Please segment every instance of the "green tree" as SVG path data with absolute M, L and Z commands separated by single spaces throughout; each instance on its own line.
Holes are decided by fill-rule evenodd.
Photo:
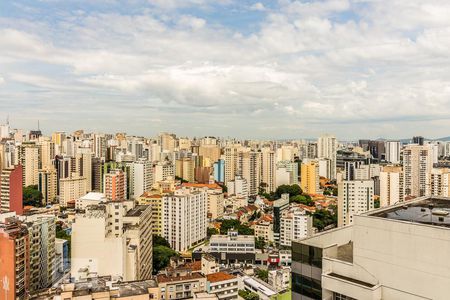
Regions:
M 281 195 L 285 193 L 288 193 L 290 197 L 301 195 L 303 192 L 300 186 L 296 184 L 292 184 L 294 185 L 281 185 L 276 189 L 275 194 L 278 198 L 281 198 Z
M 255 246 L 257 249 L 261 249 L 261 250 L 265 248 L 266 244 L 265 239 L 262 237 L 257 237 L 259 238 L 255 238 Z
M 68 248 L 69 256 L 70 258 L 71 250 L 71 235 L 70 235 L 62 228 L 63 223 L 59 221 L 59 222 L 56 223 L 56 238 L 63 239 L 68 241 Z
M 210 227 L 208 228 L 207 229 L 207 234 L 208 238 L 211 237 L 211 236 L 219 233 L 217 229 L 215 228 Z
M 31 186 L 24 187 L 23 190 L 23 205 L 29 205 L 37 207 L 42 207 L 43 205 L 42 201 L 43 197 L 42 193 L 38 190 L 38 186 L 36 185 L 29 185 Z
M 169 242 L 164 238 L 158 235 L 153 235 L 153 241 L 152 239 L 153 245 L 153 247 L 158 246 L 164 246 L 170 248 L 171 246 Z
M 256 271 L 256 276 L 260 279 L 266 282 L 268 281 L 268 270 L 258 269 Z
M 338 188 L 333 188 L 332 192 L 333 196 L 338 196 Z
M 329 210 L 323 209 L 319 209 L 321 210 L 316 210 L 313 214 L 313 226 L 317 228 L 320 232 L 321 231 L 326 227 L 330 225 L 337 225 L 337 216 L 335 213 L 331 213 Z
M 380 208 L 380 199 L 376 199 L 374 202 L 374 208 Z
M 249 227 L 246 225 L 240 224 L 242 223 L 238 220 L 220 220 L 221 224 L 220 233 L 223 234 L 227 234 L 229 230 L 233 229 L 239 231 L 237 232 L 241 235 L 254 235 L 254 230 Z
M 309 195 L 297 195 L 295 196 L 290 198 L 290 202 L 294 202 L 299 203 L 310 206 L 313 206 L 315 203 Z
M 165 268 L 169 265 L 171 256 L 172 257 L 178 255 L 178 253 L 172 249 L 168 247 L 160 245 L 158 245 L 153 247 L 153 273 L 156 274 L 161 270 Z
M 246 290 L 239 290 L 238 292 L 239 296 L 246 300 L 259 300 L 259 295 L 253 292 L 250 292 Z

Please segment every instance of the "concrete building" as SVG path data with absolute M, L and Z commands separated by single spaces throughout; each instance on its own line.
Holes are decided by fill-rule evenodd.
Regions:
M 307 214 L 307 212 L 299 207 L 295 206 L 287 210 L 283 211 L 281 219 L 280 228 L 280 245 L 282 246 L 291 247 L 291 240 L 296 240 L 308 237 L 312 235 L 313 231 L 313 219 L 311 215 Z
M 281 220 L 283 212 L 284 211 L 289 208 L 289 194 L 282 194 L 282 195 L 281 199 L 275 200 L 273 204 L 273 224 L 274 240 L 276 244 L 280 243 Z
M 221 182 L 221 183 L 225 182 L 225 160 L 221 159 L 220 159 L 214 163 L 213 166 L 213 172 L 214 180 L 217 182 Z
M 229 195 L 233 195 L 247 197 L 249 196 L 248 183 L 246 179 L 241 177 L 242 176 L 236 176 L 235 178 L 227 183 L 228 193 Z
M 428 145 L 417 145 L 413 144 L 411 145 L 407 145 L 403 151 L 403 162 L 405 186 L 405 196 L 415 196 L 417 197 L 426 195 L 426 178 L 428 173 L 430 173 L 433 166 L 433 149 Z
M 262 160 L 261 167 L 262 171 L 261 182 L 266 184 L 265 191 L 269 193 L 275 191 L 276 189 L 276 156 L 274 151 L 267 147 L 266 147 L 261 150 L 262 154 Z
M 404 177 L 403 168 L 400 166 L 384 166 L 380 174 L 380 206 L 383 207 L 395 204 L 404 201 Z
M 354 216 L 368 211 L 374 209 L 374 182 L 371 180 L 357 180 L 349 181 L 345 180 L 339 183 L 338 192 L 338 227 L 349 225 L 353 223 Z
M 235 231 L 229 231 L 227 235 L 211 235 L 210 242 L 209 253 L 215 257 L 219 262 L 226 264 L 242 264 L 253 263 L 255 259 L 255 236 L 240 235 Z
M 162 200 L 163 206 L 163 237 L 167 239 L 175 251 L 186 251 L 194 245 L 204 240 L 207 235 L 207 205 L 208 195 L 206 191 L 193 190 L 186 188 L 177 190 L 172 194 L 165 195 Z
M 263 238 L 266 243 L 268 244 L 274 242 L 273 223 L 269 221 L 265 220 L 259 220 L 254 226 L 254 232 L 255 238 Z
M 243 147 L 239 144 L 233 144 L 235 145 L 231 145 L 224 148 L 225 166 L 224 182 L 228 182 L 234 179 L 235 175 L 237 174 L 238 164 L 238 154 L 240 150 Z
M 259 299 L 264 300 L 269 300 L 273 298 L 273 297 L 277 295 L 277 291 L 271 286 L 265 282 L 259 279 L 253 277 L 245 276 L 241 278 L 242 282 L 242 286 L 241 289 L 247 290 L 247 291 L 256 293 L 259 297 Z
M 79 210 L 83 210 L 87 208 L 87 206 L 92 205 L 97 205 L 103 202 L 105 203 L 109 201 L 103 193 L 94 192 L 90 192 L 85 195 L 77 199 L 76 200 L 75 204 L 75 208 Z
M 28 228 L 15 218 L 8 218 L 0 223 L 0 277 L 1 281 L 0 288 L 0 294 L 3 299 L 11 299 L 24 300 L 28 298 L 27 292 L 29 291 L 30 283 L 30 246 Z
M 223 272 L 219 272 L 206 275 L 206 292 L 209 294 L 215 294 L 219 300 L 238 300 L 238 279 L 236 276 Z
M 139 205 L 149 205 L 152 210 L 152 229 L 153 235 L 157 235 L 162 236 L 163 234 L 163 218 L 164 220 L 163 211 L 163 200 L 161 194 L 155 194 L 150 192 L 146 192 L 137 199 Z
M 84 212 L 77 213 L 72 228 L 71 276 L 76 280 L 82 280 L 86 275 L 94 273 L 100 276 L 109 275 L 119 277 L 123 280 L 136 280 L 149 278 L 152 270 L 152 251 L 151 206 L 134 206 L 132 201 L 116 202 L 88 206 Z
M 317 146 L 318 148 L 318 158 L 325 158 L 330 159 L 330 165 L 331 165 L 330 169 L 331 173 L 330 175 L 331 179 L 336 179 L 336 164 L 337 158 L 336 160 L 337 146 L 337 141 L 335 137 L 331 135 L 327 134 L 325 134 L 318 138 Z
M 180 178 L 181 178 L 186 181 L 190 182 L 194 182 L 195 177 L 194 168 L 195 167 L 194 160 L 190 158 L 183 158 L 176 160 L 176 171 L 175 175 Z
M 388 163 L 396 164 L 400 163 L 401 145 L 402 144 L 398 141 L 386 141 L 385 144 L 385 150 L 386 154 L 385 159 Z
M 56 250 L 55 246 L 56 232 L 56 218 L 52 215 L 33 215 L 26 217 L 25 222 L 28 228 L 30 244 L 30 290 L 34 291 L 50 287 L 56 278 L 56 265 L 55 260 Z
M 402 203 L 355 216 L 353 226 L 327 231 L 309 238 L 293 243 L 292 282 L 292 299 L 355 299 L 392 300 L 447 299 L 450 292 L 450 275 L 447 271 L 450 267 L 449 253 L 447 250 L 450 246 L 450 235 L 448 213 L 450 206 L 449 198 L 422 197 L 406 203 Z
M 23 201 L 22 178 L 22 165 L 18 165 L 11 168 L 5 168 L 0 171 L 0 213 L 8 212 L 13 211 L 20 216 L 23 212 Z
M 201 292 L 205 292 L 206 288 L 206 277 L 201 274 L 196 272 L 197 273 L 192 273 L 181 276 L 174 275 L 170 276 L 163 274 L 157 275 L 157 280 L 159 289 L 160 299 L 171 299 L 175 300 L 188 299 L 192 298 L 195 293 Z
M 288 290 L 290 286 L 291 271 L 289 267 L 282 267 L 282 268 L 274 270 L 270 270 L 268 273 L 268 282 L 270 286 L 274 287 L 277 293 L 282 293 Z
M 131 174 L 130 175 L 130 194 L 132 199 L 136 199 L 140 196 L 146 192 L 151 190 L 153 183 L 153 167 L 150 161 L 141 160 L 136 162 L 131 163 L 130 170 Z
M 122 200 L 127 199 L 126 194 L 127 196 L 127 187 L 126 174 L 122 170 L 118 169 L 113 169 L 108 173 L 104 175 L 104 186 L 103 190 L 107 198 L 112 201 L 118 201 Z
M 60 180 L 60 191 L 59 200 L 60 206 L 65 207 L 69 204 L 69 200 L 75 202 L 79 198 L 85 195 L 87 191 L 86 185 L 86 178 L 78 176 L 76 173 L 74 176 L 70 178 L 65 178 Z
M 23 186 L 38 185 L 39 156 L 39 146 L 32 142 L 24 143 L 20 145 L 16 148 L 17 152 L 17 160 L 16 165 L 20 164 L 23 168 Z
M 309 194 L 315 194 L 319 193 L 320 187 L 319 165 L 318 161 L 310 160 L 301 164 L 301 182 L 300 186 L 303 192 Z
M 49 166 L 39 170 L 38 190 L 42 193 L 43 197 L 42 201 L 44 205 L 55 203 L 57 200 L 57 194 L 58 184 L 57 171 L 53 166 Z
M 446 168 L 433 168 L 430 173 L 427 174 L 426 187 L 426 196 L 433 196 L 450 197 L 450 190 L 449 186 L 450 180 L 450 169 Z

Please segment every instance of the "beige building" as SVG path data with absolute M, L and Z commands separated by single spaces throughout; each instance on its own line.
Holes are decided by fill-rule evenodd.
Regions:
M 412 145 L 407 145 L 403 151 L 403 161 L 405 188 L 405 196 L 415 196 L 417 197 L 426 195 L 427 174 L 430 173 L 433 166 L 433 148 L 429 145 L 422 145 L 410 144 Z
M 16 154 L 17 162 L 16 164 L 21 164 L 23 167 L 23 186 L 38 185 L 39 157 L 39 146 L 34 143 L 24 143 L 20 145 L 16 148 L 17 152 Z
M 262 165 L 261 163 L 262 173 L 261 182 L 265 183 L 266 185 L 266 192 L 271 192 L 275 191 L 276 187 L 276 156 L 274 151 L 267 147 L 266 147 L 261 150 L 262 154 Z
M 201 145 L 199 148 L 199 156 L 203 157 L 203 166 L 206 167 L 210 167 L 214 164 L 213 163 L 219 160 L 221 155 L 221 150 L 219 146 L 214 144 L 210 144 L 206 145 Z
M 195 165 L 193 160 L 189 158 L 184 158 L 176 160 L 176 176 L 183 179 L 184 180 L 190 182 L 194 182 L 195 178 L 194 177 L 194 169 Z
M 359 215 L 355 215 L 353 225 L 321 233 L 310 238 L 293 243 L 292 264 L 292 299 L 349 299 L 386 300 L 423 300 L 427 299 L 446 300 L 450 292 L 450 255 L 448 250 L 450 246 L 450 229 L 448 216 L 442 213 L 450 209 L 450 198 L 422 197 L 411 201 L 398 204 Z
M 353 224 L 354 216 L 374 209 L 374 181 L 370 180 L 344 180 L 338 184 L 338 225 L 339 227 Z
M 240 144 L 235 144 L 233 145 L 227 146 L 224 148 L 225 164 L 225 177 L 224 182 L 228 182 L 234 179 L 238 171 L 238 158 L 239 152 L 242 147 Z
M 39 171 L 38 189 L 42 193 L 43 197 L 42 201 L 46 206 L 46 204 L 55 203 L 57 200 L 57 174 L 56 169 L 52 166 L 50 166 L 40 170 Z
M 337 142 L 336 137 L 332 136 L 334 135 L 325 134 L 318 138 L 317 147 L 317 152 L 318 158 L 325 158 L 330 159 L 330 179 L 336 179 L 336 164 L 337 158 L 336 160 L 337 148 Z
M 42 169 L 49 168 L 53 166 L 53 160 L 56 156 L 55 143 L 47 138 L 42 138 L 42 136 L 39 140 L 40 154 L 41 167 Z
M 146 192 L 137 199 L 139 205 L 150 205 L 152 212 L 152 231 L 154 235 L 162 236 L 163 232 L 163 208 L 162 195 L 157 193 Z
M 238 279 L 236 276 L 223 272 L 219 272 L 206 275 L 207 284 L 206 282 L 206 290 L 208 294 L 214 294 L 221 300 L 238 300 Z
M 384 166 L 380 174 L 380 207 L 383 207 L 395 204 L 404 201 L 405 194 L 404 193 L 404 177 L 403 168 L 400 166 Z
M 433 196 L 450 197 L 450 191 L 449 187 L 450 179 L 450 169 L 446 168 L 433 168 L 430 173 L 427 174 L 426 189 L 426 196 Z
M 61 207 L 66 207 L 70 201 L 76 202 L 75 201 L 86 194 L 87 190 L 86 178 L 78 176 L 78 175 L 74 173 L 72 177 L 60 179 L 60 189 L 59 202 Z
M 273 224 L 271 221 L 265 220 L 264 219 L 259 221 L 254 225 L 254 234 L 256 238 L 263 238 L 266 243 L 268 244 L 269 243 L 274 242 L 273 228 Z

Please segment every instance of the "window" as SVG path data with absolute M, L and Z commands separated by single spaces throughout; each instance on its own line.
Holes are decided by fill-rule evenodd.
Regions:
M 357 299 L 341 294 L 337 293 L 333 293 L 333 300 L 355 300 Z

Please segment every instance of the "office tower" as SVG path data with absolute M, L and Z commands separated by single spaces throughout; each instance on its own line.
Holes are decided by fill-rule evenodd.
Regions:
M 55 148 L 55 144 L 54 142 L 50 140 L 45 140 L 43 139 L 39 141 L 40 152 L 40 156 L 41 168 L 44 169 L 44 168 L 53 166 L 53 160 L 55 159 L 56 153 Z
M 223 183 L 225 179 L 225 160 L 221 159 L 220 159 L 213 164 L 213 168 L 214 180 L 217 182 Z
M 27 291 L 29 291 L 30 277 L 30 245 L 27 227 L 18 220 L 14 218 L 7 218 L 3 221 L 0 221 L 0 277 L 1 281 L 0 288 L 0 298 L 14 300 L 12 299 L 23 300 L 28 299 Z
M 190 158 L 182 158 L 177 160 L 176 161 L 176 176 L 186 181 L 190 182 L 194 182 L 194 169 L 195 163 L 194 165 L 194 160 Z
M 450 190 L 449 186 L 450 180 L 450 169 L 446 168 L 433 168 L 430 173 L 427 173 L 426 188 L 426 195 L 431 196 L 450 197 Z
M 391 163 L 396 164 L 400 163 L 401 143 L 398 141 L 386 141 L 385 144 L 385 148 L 386 156 L 385 158 L 387 162 Z
M 292 300 L 311 299 L 379 299 L 388 300 L 411 299 L 447 299 L 450 291 L 450 275 L 447 271 L 450 267 L 450 254 L 448 250 L 450 238 L 450 232 L 447 218 L 440 215 L 434 215 L 432 211 L 448 211 L 450 207 L 449 199 L 443 198 L 434 198 L 423 197 L 414 200 L 355 216 L 353 225 L 329 231 L 292 243 Z
M 404 169 L 405 191 L 405 196 L 424 196 L 426 192 L 426 176 L 431 170 L 433 166 L 432 155 L 432 149 L 427 145 L 407 145 L 403 151 L 403 165 Z
M 374 159 L 378 162 L 382 161 L 385 157 L 385 142 L 383 141 L 369 141 L 369 149 L 370 153 Z
M 107 198 L 112 201 L 120 201 L 126 199 L 127 190 L 126 179 L 126 175 L 122 170 L 118 169 L 113 169 L 108 173 L 104 175 L 104 186 L 103 191 Z
M 412 140 L 412 143 L 415 144 L 422 146 L 424 145 L 424 137 L 420 136 L 414 136 Z
M 337 143 L 336 139 L 334 136 L 326 134 L 327 135 L 322 135 L 318 140 L 318 158 L 326 158 L 330 159 L 331 168 L 329 169 L 331 170 L 330 179 L 336 179 L 336 163 Z
M 234 180 L 232 180 L 227 183 L 228 193 L 230 195 L 235 195 L 239 196 L 248 197 L 249 195 L 249 190 L 248 183 L 246 179 L 241 177 L 242 176 L 235 176 Z
M 28 228 L 30 240 L 30 289 L 34 291 L 49 287 L 51 286 L 56 275 L 55 255 L 56 223 L 56 217 L 49 215 L 33 215 L 26 217 L 26 224 Z
M 295 208 L 285 210 L 282 214 L 280 226 L 280 246 L 291 247 L 291 241 L 300 239 L 305 238 L 312 235 L 313 223 L 313 217 L 304 210 L 299 207 L 293 207 Z
M 362 151 L 369 151 L 369 146 L 370 140 L 364 139 L 362 139 L 358 141 L 358 145 L 364 150 Z
M 248 185 L 248 195 L 254 196 L 258 194 L 260 185 L 262 178 L 262 156 L 261 152 L 251 151 L 243 151 L 238 153 L 238 173 L 241 177 L 245 179 Z
M 236 144 L 225 147 L 224 151 L 225 161 L 225 171 L 224 182 L 228 182 L 234 179 L 234 177 L 237 173 L 238 165 L 238 154 L 241 147 L 241 145 L 237 144 Z
M 81 197 L 87 193 L 87 187 L 86 178 L 78 176 L 79 175 L 75 174 L 69 178 L 65 178 L 60 180 L 60 189 L 59 198 L 60 206 L 65 207 L 70 204 L 74 204 L 76 200 Z
M 91 185 L 92 191 L 99 192 L 103 192 L 103 163 L 101 159 L 99 158 L 93 158 L 92 161 L 92 165 L 91 180 L 92 184 Z
M 380 206 L 383 207 L 395 204 L 404 201 L 404 175 L 403 170 L 401 166 L 384 166 L 380 174 Z
M 22 174 L 22 165 L 18 165 L 12 168 L 6 168 L 0 171 L 0 200 L 1 204 L 0 211 L 2 213 L 6 212 L 13 211 L 18 215 L 21 215 L 23 212 L 23 205 Z
M 38 190 L 42 193 L 43 197 L 42 201 L 44 205 L 50 204 L 55 202 L 57 198 L 57 173 L 54 167 L 50 166 L 43 169 L 39 170 Z
M 145 192 L 151 190 L 153 182 L 153 172 L 152 163 L 146 160 L 141 160 L 136 162 L 131 163 L 130 168 L 130 194 L 132 199 L 136 199 L 140 196 Z
M 276 165 L 276 161 L 275 152 L 270 149 L 271 148 L 266 147 L 261 150 L 262 156 L 262 164 L 261 162 L 262 168 L 261 166 L 262 171 L 261 182 L 266 184 L 265 191 L 269 193 L 275 191 L 276 188 L 275 183 Z
M 161 133 L 159 137 L 159 144 L 161 147 L 161 151 L 163 152 L 165 151 L 170 153 L 175 151 L 176 146 L 176 136 L 173 134 L 165 133 Z
M 207 202 L 208 196 L 206 191 L 194 191 L 184 188 L 175 191 L 173 194 L 163 196 L 163 237 L 167 239 L 171 245 L 172 249 L 179 251 L 185 251 L 206 238 L 207 220 Z
M 281 199 L 273 201 L 273 225 L 274 239 L 275 243 L 279 245 L 280 241 L 280 234 L 281 222 L 283 211 L 284 211 L 289 208 L 289 194 L 282 194 Z
M 301 186 L 303 192 L 309 194 L 316 194 L 320 191 L 319 163 L 315 160 L 310 160 L 301 164 L 301 182 L 300 186 Z
M 23 168 L 23 186 L 38 185 L 39 156 L 39 147 L 34 143 L 24 143 L 17 147 L 17 152 L 18 164 L 21 164 Z
M 109 276 L 118 277 L 125 281 L 150 279 L 152 269 L 152 232 L 151 205 L 141 205 L 134 207 L 132 200 L 122 202 L 111 202 L 88 206 L 85 211 L 76 214 L 72 229 L 71 275 L 77 281 L 83 278 L 84 272 L 95 273 L 99 276 Z
M 368 211 L 374 208 L 374 182 L 371 180 L 359 180 L 349 181 L 345 180 L 339 183 L 338 192 L 338 225 L 339 227 L 353 224 L 354 216 Z

